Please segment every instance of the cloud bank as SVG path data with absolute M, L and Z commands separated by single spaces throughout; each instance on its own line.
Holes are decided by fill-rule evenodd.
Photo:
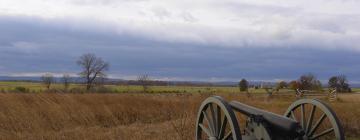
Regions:
M 360 80 L 360 75 L 357 70 L 360 66 L 358 62 L 360 50 L 360 11 L 357 6 L 360 1 L 350 0 L 314 0 L 294 1 L 276 0 L 272 1 L 248 0 L 237 1 L 233 0 L 218 1 L 214 0 L 204 0 L 192 1 L 186 0 L 172 1 L 150 0 L 33 0 L 29 1 L 11 0 L 0 0 L 0 74 L 18 74 L 50 72 L 59 73 L 68 72 L 75 73 L 79 70 L 75 63 L 80 54 L 90 52 L 95 53 L 112 63 L 110 74 L 115 77 L 133 78 L 137 75 L 146 73 L 155 77 L 161 78 L 193 80 L 237 80 L 243 77 L 247 77 L 251 79 L 293 79 L 303 73 L 312 72 L 323 78 L 338 74 L 346 74 L 352 81 Z

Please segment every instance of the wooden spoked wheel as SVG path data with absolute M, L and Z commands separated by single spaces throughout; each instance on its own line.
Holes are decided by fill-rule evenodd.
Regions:
M 196 140 L 241 140 L 241 135 L 239 126 L 235 115 L 232 109 L 227 103 L 225 100 L 218 96 L 213 96 L 215 97 L 210 97 L 205 100 L 202 104 L 199 110 L 197 119 L 196 128 Z
M 292 104 L 288 109 L 285 114 L 286 117 L 293 119 L 299 122 L 305 133 L 302 139 L 307 140 L 344 140 L 344 134 L 342 126 L 339 121 L 335 113 L 328 105 L 321 101 L 316 99 L 300 99 Z

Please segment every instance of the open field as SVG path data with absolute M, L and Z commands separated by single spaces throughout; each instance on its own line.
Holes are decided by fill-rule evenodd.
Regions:
M 76 140 L 81 139 L 113 139 L 136 140 L 142 139 L 153 140 L 167 139 L 170 140 L 186 140 L 194 138 L 194 125 L 199 104 L 207 97 L 211 94 L 0 94 L 0 139 L 24 139 L 28 140 L 51 139 L 72 139 Z M 344 126 L 347 137 L 353 139 L 360 139 L 360 121 L 357 116 L 360 116 L 360 95 L 354 94 L 340 95 L 339 101 L 329 103 L 337 113 Z M 250 99 L 240 94 L 219 94 L 229 100 L 236 100 L 268 110 L 276 113 L 283 114 L 289 104 L 296 100 L 294 97 L 285 95 L 277 95 L 269 100 L 262 94 L 256 95 Z
M 210 86 L 149 86 L 149 92 L 152 93 L 238 93 L 240 88 L 236 87 L 230 87 Z M 0 82 L 0 91 L 8 92 L 12 92 L 13 91 L 18 87 L 22 87 L 27 88 L 28 92 L 35 93 L 41 93 L 47 90 L 44 85 L 40 83 L 30 82 Z M 106 85 L 104 86 L 108 92 L 115 93 L 139 93 L 143 92 L 143 90 L 142 86 L 130 85 Z M 77 89 L 84 90 L 84 86 L 79 84 L 71 84 L 69 88 L 70 90 L 73 89 Z M 60 90 L 64 89 L 64 86 L 61 84 L 52 84 L 51 89 Z M 249 92 L 254 93 L 263 93 L 266 91 L 262 89 L 250 89 Z M 289 90 L 282 90 L 282 92 L 292 92 Z
M 223 86 L 149 86 L 149 93 L 239 93 L 239 87 Z M 18 87 L 22 87 L 26 89 L 28 93 L 39 93 L 48 92 L 44 85 L 40 83 L 30 82 L 0 82 L 0 93 L 19 92 L 15 89 Z M 104 85 L 105 89 L 100 89 L 99 93 L 143 93 L 143 89 L 142 86 L 130 85 Z M 64 91 L 64 86 L 61 84 L 51 84 L 51 92 L 67 92 L 78 93 L 85 92 L 85 88 L 84 85 L 76 84 L 71 84 L 68 91 Z M 256 94 L 259 93 L 266 93 L 265 89 L 258 89 L 250 88 L 248 92 Z M 286 89 L 282 89 L 277 93 L 287 93 L 294 94 L 295 92 L 294 90 Z M 353 92 L 360 92 L 360 88 L 352 88 Z M 328 91 L 325 88 L 324 91 Z

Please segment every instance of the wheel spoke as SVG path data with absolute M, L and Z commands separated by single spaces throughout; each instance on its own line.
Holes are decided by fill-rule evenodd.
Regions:
M 221 140 L 227 140 L 231 137 L 232 133 L 231 131 L 227 133 L 227 135 Z
M 223 138 L 227 125 L 227 119 L 225 115 L 224 116 L 221 126 L 219 136 L 219 138 Z
M 202 124 L 199 124 L 200 128 L 206 133 L 208 137 L 211 137 L 212 136 L 210 131 Z
M 212 135 L 210 136 L 214 136 L 213 133 L 214 135 L 213 131 L 214 133 L 213 127 L 214 129 L 212 122 L 210 121 L 208 116 L 206 112 L 204 111 L 202 111 L 203 114 L 205 119 L 206 119 L 207 122 L 211 133 Z
M 345 138 L 343 126 L 336 115 L 334 110 L 332 110 L 330 106 L 324 102 L 318 99 L 300 99 L 291 104 L 288 108 L 284 115 L 285 116 L 296 121 L 297 121 L 299 127 L 301 127 L 301 134 L 304 135 L 298 138 L 302 139 L 314 140 L 323 139 L 331 139 L 344 140 Z
M 317 122 L 308 134 L 308 136 L 312 136 L 317 129 L 325 118 L 326 116 L 327 115 L 323 113 L 319 120 Z
M 292 118 L 296 121 L 297 121 L 296 117 L 295 116 L 295 112 L 292 110 L 290 113 Z
M 318 134 L 313 137 L 310 138 L 312 139 L 316 139 L 327 134 L 331 133 L 333 130 L 334 132 L 334 128 L 329 128 L 331 129 L 328 129 L 319 134 Z
M 311 128 L 312 123 L 314 115 L 316 110 L 316 106 L 314 105 L 313 104 L 311 111 L 311 112 L 308 119 L 306 127 L 305 133 L 308 134 Z
M 306 125 L 305 127 L 305 109 L 304 104 L 301 104 L 301 124 L 304 129 L 305 129 Z
M 218 130 L 217 132 L 218 127 L 217 124 L 217 119 L 215 115 L 215 109 L 214 111 L 215 107 L 214 109 L 213 104 L 210 104 L 210 108 L 212 121 L 213 125 L 213 133 L 216 137 L 217 135 Z
M 222 122 L 221 121 L 221 109 L 218 105 L 216 108 L 216 115 L 217 125 L 216 123 L 217 127 L 216 136 L 219 136 L 221 129 Z
M 197 140 L 230 140 L 235 139 L 233 140 L 241 139 L 241 133 L 237 117 L 230 103 L 218 96 L 212 96 L 214 97 L 209 97 L 201 103 L 198 113 L 196 122 L 197 122 L 195 129 L 196 129 L 195 138 Z

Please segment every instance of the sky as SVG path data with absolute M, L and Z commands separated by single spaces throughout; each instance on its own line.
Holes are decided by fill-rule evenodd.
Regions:
M 296 1 L 282 0 L 132 0 L 0 0 L 0 75 L 15 76 L 38 76 L 48 72 L 58 76 L 67 73 L 75 75 L 80 72 L 80 67 L 76 65 L 76 61 L 82 54 L 93 53 L 110 63 L 109 78 L 135 79 L 139 75 L 146 74 L 155 79 L 164 80 L 226 81 L 237 81 L 243 78 L 251 80 L 291 80 L 296 79 L 303 74 L 312 73 L 320 79 L 325 80 L 334 75 L 345 74 L 351 82 L 360 82 L 360 12 L 358 0 L 300 0 Z

